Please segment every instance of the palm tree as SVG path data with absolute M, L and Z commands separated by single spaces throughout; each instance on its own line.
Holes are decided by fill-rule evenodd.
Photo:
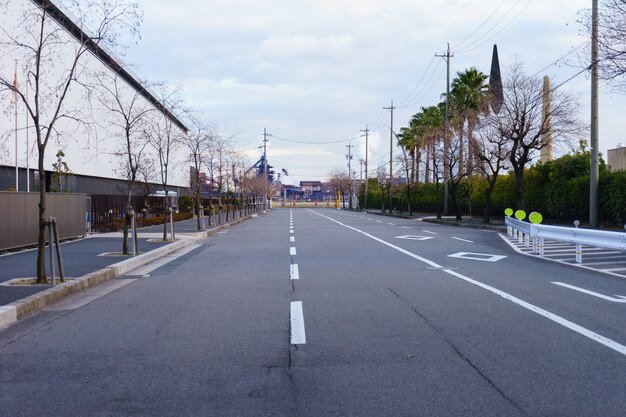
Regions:
M 459 131 L 461 143 L 460 149 L 463 149 L 462 143 L 463 133 L 463 125 L 467 120 L 467 134 L 468 148 L 467 171 L 470 176 L 473 170 L 473 158 L 475 142 L 473 136 L 474 129 L 478 122 L 479 116 L 487 110 L 487 103 L 489 95 L 489 87 L 486 81 L 488 76 L 473 67 L 462 72 L 458 72 L 456 78 L 452 81 L 451 97 L 453 112 L 458 118 L 460 125 Z M 460 155 L 459 169 L 462 169 L 462 152 Z

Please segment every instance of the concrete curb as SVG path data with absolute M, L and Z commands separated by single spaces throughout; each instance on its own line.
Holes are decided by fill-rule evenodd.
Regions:
M 220 230 L 258 216 L 268 211 L 263 211 L 246 217 L 235 220 L 229 223 L 217 226 L 209 230 L 185 235 L 186 237 L 156 249 L 122 261 L 72 280 L 0 307 L 0 330 L 4 329 L 29 316 L 69 296 L 125 274 L 156 259 L 164 256 L 190 245 L 198 238 L 206 237 Z
M 490 230 L 498 232 L 506 231 L 506 225 L 491 224 L 471 223 L 465 223 L 456 221 L 450 221 L 435 219 L 423 219 L 422 221 L 424 222 L 450 226 L 470 228 L 475 229 Z

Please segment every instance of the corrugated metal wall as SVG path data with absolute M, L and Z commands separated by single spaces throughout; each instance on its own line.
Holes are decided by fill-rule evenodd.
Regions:
M 38 211 L 39 193 L 5 192 L 0 192 L 0 251 L 19 247 L 36 245 L 38 236 Z M 86 232 L 86 194 L 52 193 L 46 195 L 47 215 L 57 218 L 59 234 L 62 239 L 84 236 Z

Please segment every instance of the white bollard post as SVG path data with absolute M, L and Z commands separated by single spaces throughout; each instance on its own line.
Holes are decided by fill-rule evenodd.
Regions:
M 576 262 L 578 263 L 582 263 L 582 245 L 580 244 L 576 244 Z
M 543 238 L 539 238 L 539 255 L 544 255 L 544 240 Z

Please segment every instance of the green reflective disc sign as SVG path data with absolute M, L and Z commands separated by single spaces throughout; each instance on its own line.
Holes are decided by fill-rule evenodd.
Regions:
M 511 216 L 513 215 L 513 210 L 510 208 L 506 208 L 504 212 L 506 216 L 510 217 Z
M 515 213 L 515 218 L 516 218 L 521 221 L 522 219 L 523 221 L 526 217 L 526 212 L 523 210 L 517 210 Z
M 534 224 L 539 224 L 542 222 L 543 218 L 541 214 L 537 212 L 532 212 L 531 214 L 530 212 L 529 218 L 530 222 Z

